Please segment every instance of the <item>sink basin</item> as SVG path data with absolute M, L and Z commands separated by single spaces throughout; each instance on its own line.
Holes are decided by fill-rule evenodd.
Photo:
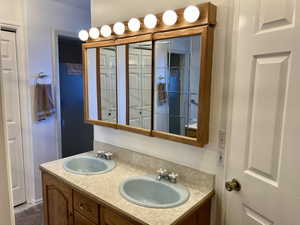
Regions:
M 162 180 L 160 181 L 156 180 L 156 175 L 148 175 L 146 176 L 134 177 L 130 178 L 123 182 L 120 186 L 120 192 L 123 197 L 129 201 L 138 205 L 151 208 L 168 208 L 175 207 L 182 204 L 189 199 L 189 191 L 183 186 L 179 184 L 173 184 L 167 181 Z
M 93 157 L 89 156 L 80 156 L 73 158 L 69 159 L 64 162 L 64 169 L 69 172 L 77 174 L 90 175 L 95 174 L 99 174 L 108 172 L 114 168 L 116 163 L 112 160 L 107 160 Z

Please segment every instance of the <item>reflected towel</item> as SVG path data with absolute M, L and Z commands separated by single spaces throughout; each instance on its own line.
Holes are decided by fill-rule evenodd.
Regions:
M 44 120 L 45 119 L 55 113 L 54 103 L 52 95 L 52 89 L 51 84 L 37 84 L 36 87 L 36 116 L 38 121 Z
M 167 97 L 166 88 L 166 84 L 164 83 L 159 83 L 158 86 L 158 97 L 159 103 L 160 105 L 166 103 Z

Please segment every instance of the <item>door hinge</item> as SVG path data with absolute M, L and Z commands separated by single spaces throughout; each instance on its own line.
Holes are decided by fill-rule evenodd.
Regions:
M 224 149 L 225 149 L 226 141 L 226 131 L 224 129 L 220 129 L 219 132 L 219 138 L 218 142 L 219 148 Z

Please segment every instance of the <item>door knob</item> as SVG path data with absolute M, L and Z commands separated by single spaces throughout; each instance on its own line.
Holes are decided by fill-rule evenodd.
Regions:
M 234 191 L 238 191 L 237 192 L 241 190 L 241 186 L 239 182 L 235 179 L 230 180 L 232 181 L 227 181 L 225 184 L 225 186 L 226 190 L 230 192 L 234 190 Z

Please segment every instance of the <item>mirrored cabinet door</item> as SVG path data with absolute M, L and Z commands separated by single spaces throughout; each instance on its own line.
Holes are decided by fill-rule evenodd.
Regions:
M 116 51 L 115 47 L 102 47 L 100 48 L 91 48 L 87 49 L 86 57 L 87 65 L 86 71 L 87 75 L 86 79 L 87 85 L 86 92 L 87 90 L 88 108 L 88 120 L 97 121 L 103 121 L 107 122 L 116 123 L 117 121 L 116 117 L 117 113 L 116 86 L 117 75 L 116 68 Z
M 98 120 L 98 100 L 97 79 L 97 70 L 96 66 L 97 62 L 97 48 L 90 48 L 86 50 L 86 85 L 85 90 L 87 97 L 87 108 L 88 112 L 87 119 L 95 121 Z
M 151 110 L 152 100 L 151 96 L 152 86 L 152 44 L 151 40 L 146 42 L 142 42 L 130 44 L 127 45 L 127 55 L 128 63 L 127 74 L 128 86 L 127 90 L 128 100 L 127 125 L 134 127 L 141 128 L 149 130 L 151 129 Z
M 110 122 L 117 123 L 117 82 L 117 70 L 116 66 L 117 54 L 115 45 L 108 47 L 103 47 L 99 48 L 99 65 L 98 63 L 100 80 L 98 82 L 98 92 L 100 88 L 100 101 L 97 103 L 101 106 L 99 109 L 100 113 L 99 116 L 99 120 Z
M 200 35 L 173 38 L 155 41 L 155 69 L 154 73 L 155 78 L 154 89 L 154 130 L 193 138 L 197 137 L 199 91 L 201 51 L 201 39 Z

